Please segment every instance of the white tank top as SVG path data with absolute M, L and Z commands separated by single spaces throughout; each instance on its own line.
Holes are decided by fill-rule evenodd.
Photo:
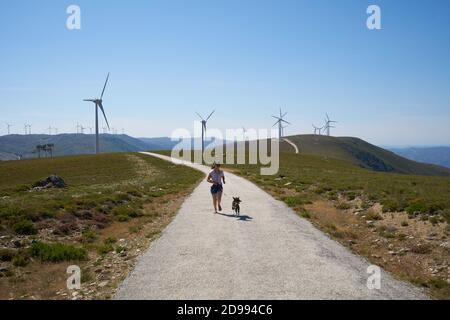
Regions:
M 222 177 L 224 177 L 224 175 L 223 171 L 218 172 L 218 173 L 214 170 L 212 170 L 210 174 L 211 177 L 214 183 L 218 184 L 222 184 Z

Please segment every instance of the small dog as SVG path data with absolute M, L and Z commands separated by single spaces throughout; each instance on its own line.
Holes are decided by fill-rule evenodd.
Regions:
M 242 202 L 239 197 L 233 197 L 232 209 L 235 213 L 235 214 L 239 216 L 240 214 L 240 203 Z

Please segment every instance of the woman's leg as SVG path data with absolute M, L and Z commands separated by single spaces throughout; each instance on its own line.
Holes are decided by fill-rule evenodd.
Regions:
M 221 210 L 221 206 L 222 194 L 224 192 L 218 192 L 217 195 L 217 205 L 219 209 L 220 210 Z
M 216 213 L 217 211 L 217 203 L 218 205 L 217 197 L 217 193 L 213 194 L 212 193 L 213 200 L 213 204 L 215 211 Z

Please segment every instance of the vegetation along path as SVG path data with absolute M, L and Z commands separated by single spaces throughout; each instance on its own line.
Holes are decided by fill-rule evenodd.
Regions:
M 141 257 L 134 270 L 121 285 L 115 299 L 410 299 L 427 298 L 422 291 L 408 284 L 393 279 L 389 274 L 381 272 L 381 290 L 368 290 L 367 285 L 369 263 L 322 233 L 296 214 L 283 203 L 275 199 L 250 182 L 228 172 L 223 202 L 224 212 L 220 215 L 213 214 L 207 181 L 203 181 L 185 201 L 175 219 Z M 243 201 L 240 217 L 235 217 L 231 211 L 232 196 L 240 196 Z M 188 165 L 205 173 L 209 171 L 208 167 L 189 163 Z M 151 156 L 171 160 L 165 156 L 147 153 Z

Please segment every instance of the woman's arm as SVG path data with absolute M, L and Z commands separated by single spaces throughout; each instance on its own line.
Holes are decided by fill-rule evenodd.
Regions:
M 214 184 L 214 182 L 211 176 L 211 172 L 207 177 L 207 182 L 213 184 Z
M 225 180 L 225 176 L 223 170 L 222 172 L 222 176 L 223 184 L 226 184 Z

